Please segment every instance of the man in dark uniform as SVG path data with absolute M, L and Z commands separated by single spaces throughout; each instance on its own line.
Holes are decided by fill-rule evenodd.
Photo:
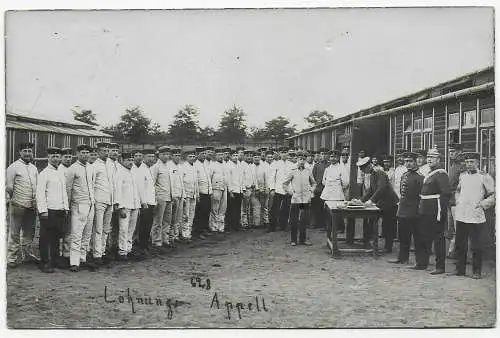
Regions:
M 443 274 L 445 271 L 445 261 L 446 251 L 444 234 L 447 218 L 447 210 L 448 204 L 451 194 L 451 190 L 448 175 L 444 169 L 440 168 L 440 154 L 436 147 L 428 151 L 427 156 L 427 162 L 430 171 L 424 178 L 419 206 L 420 223 L 416 228 L 415 240 L 416 238 L 416 265 L 413 269 L 423 270 L 428 267 L 432 243 L 434 242 L 434 249 L 436 257 L 436 268 L 430 274 Z
M 319 161 L 315 163 L 312 169 L 312 174 L 315 181 L 317 183 L 311 203 L 312 211 L 312 221 L 315 228 L 325 228 L 325 223 L 326 215 L 324 212 L 323 202 L 320 197 L 324 187 L 322 183 L 325 170 L 329 165 L 329 163 L 326 157 L 325 152 L 328 150 L 322 147 L 319 151 Z
M 369 205 L 374 203 L 382 212 L 382 229 L 385 240 L 385 253 L 392 253 L 392 248 L 396 225 L 396 217 L 398 198 L 389 182 L 387 174 L 382 170 L 375 169 L 371 163 L 369 156 L 361 159 L 357 162 L 357 166 L 366 174 L 370 174 L 370 183 L 369 187 L 361 198 L 361 202 L 365 202 Z
M 400 244 L 399 254 L 397 260 L 388 261 L 391 263 L 402 264 L 407 264 L 409 259 L 409 254 L 412 234 L 414 237 L 415 229 L 419 220 L 418 209 L 420 198 L 420 194 L 422 187 L 424 177 L 418 173 L 418 167 L 416 164 L 416 159 L 418 154 L 411 152 L 407 152 L 402 155 L 404 161 L 404 165 L 408 170 L 402 175 L 400 187 L 400 202 L 398 208 L 397 215 L 399 227 L 398 233 Z

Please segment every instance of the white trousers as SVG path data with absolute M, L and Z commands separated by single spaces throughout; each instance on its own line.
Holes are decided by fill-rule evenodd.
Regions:
M 184 200 L 183 211 L 182 234 L 183 238 L 188 239 L 190 239 L 192 235 L 192 229 L 193 223 L 196 207 L 196 198 L 185 198 Z
M 173 198 L 172 201 L 172 215 L 171 226 L 169 234 L 169 242 L 180 239 L 179 238 L 179 234 L 180 234 L 183 221 L 183 199 L 179 197 L 180 198 Z
M 71 229 L 69 238 L 70 248 L 69 256 L 71 265 L 79 266 L 82 261 L 82 263 L 86 262 L 87 247 L 88 247 L 92 230 L 92 222 L 89 222 L 89 217 L 91 214 L 92 205 L 86 204 L 71 204 Z
M 169 236 L 171 224 L 172 216 L 172 201 L 164 201 L 158 200 L 154 210 L 154 214 L 152 228 L 151 232 L 152 242 L 153 246 L 159 247 L 165 244 L 169 244 Z
M 126 217 L 121 217 L 119 211 L 119 217 L 118 222 L 119 226 L 118 241 L 118 251 L 120 256 L 126 255 L 132 251 L 133 235 L 136 227 L 138 216 L 139 209 L 128 209 L 124 209 Z
M 101 258 L 104 254 L 107 240 L 108 236 L 111 231 L 111 223 L 113 208 L 112 206 L 101 202 L 96 202 L 95 207 L 95 218 L 94 216 L 95 224 L 93 234 L 93 258 Z
M 220 232 L 224 232 L 224 220 L 225 214 L 227 207 L 227 189 L 223 190 L 213 190 L 211 197 L 211 208 L 209 222 L 209 226 L 210 230 Z

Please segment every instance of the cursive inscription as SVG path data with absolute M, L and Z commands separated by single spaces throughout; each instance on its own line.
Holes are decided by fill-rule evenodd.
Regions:
M 236 312 L 238 316 L 238 319 L 242 319 L 242 312 L 259 312 L 263 311 L 268 312 L 265 302 L 265 300 L 262 296 L 259 303 L 259 296 L 254 296 L 256 297 L 249 302 L 235 302 L 225 301 L 223 304 L 223 308 L 227 314 L 226 319 L 231 320 L 233 312 Z M 221 303 L 218 296 L 217 292 L 215 292 L 211 302 L 210 309 L 214 308 L 221 309 Z

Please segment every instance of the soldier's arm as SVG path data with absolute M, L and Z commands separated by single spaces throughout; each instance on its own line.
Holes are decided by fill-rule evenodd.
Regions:
M 381 199 L 383 194 L 385 193 L 390 186 L 390 183 L 387 175 L 383 173 L 381 173 L 377 175 L 377 179 L 375 187 L 373 194 L 370 199 L 375 203 L 376 203 Z
M 72 195 L 72 191 L 74 179 L 74 175 L 75 175 L 74 171 L 74 167 L 69 167 L 66 173 L 66 189 L 67 193 L 68 201 L 71 201 Z
M 485 210 L 495 205 L 495 187 L 493 178 L 488 174 L 486 172 L 483 177 L 483 185 L 485 192 L 485 198 L 480 202 L 480 206 Z
M 293 172 L 292 172 L 288 173 L 288 174 L 286 178 L 282 184 L 284 190 L 286 191 L 287 189 L 288 184 L 292 181 L 293 177 Z
M 13 187 L 16 174 L 16 171 L 14 165 L 12 165 L 7 168 L 6 177 L 6 190 L 9 195 L 10 199 L 12 197 L 13 191 Z
M 39 214 L 40 213 L 44 213 L 48 212 L 47 200 L 46 191 L 47 180 L 46 177 L 46 172 L 42 172 L 39 176 L 38 178 L 36 190 L 36 202 Z

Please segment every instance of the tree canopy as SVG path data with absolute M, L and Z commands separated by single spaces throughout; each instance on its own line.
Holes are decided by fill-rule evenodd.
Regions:
M 89 109 L 82 109 L 78 106 L 75 106 L 72 110 L 72 112 L 74 120 L 96 126 L 98 125 L 95 114 Z
M 315 110 L 308 114 L 304 119 L 311 126 L 315 126 L 324 122 L 326 122 L 332 119 L 333 119 L 333 115 L 332 115 L 325 110 L 319 111 L 321 110 Z
M 221 119 L 217 133 L 217 139 L 223 142 L 232 143 L 243 143 L 247 135 L 246 130 L 247 128 L 245 119 L 246 115 L 243 110 L 243 109 L 235 105 L 233 107 L 225 111 Z

